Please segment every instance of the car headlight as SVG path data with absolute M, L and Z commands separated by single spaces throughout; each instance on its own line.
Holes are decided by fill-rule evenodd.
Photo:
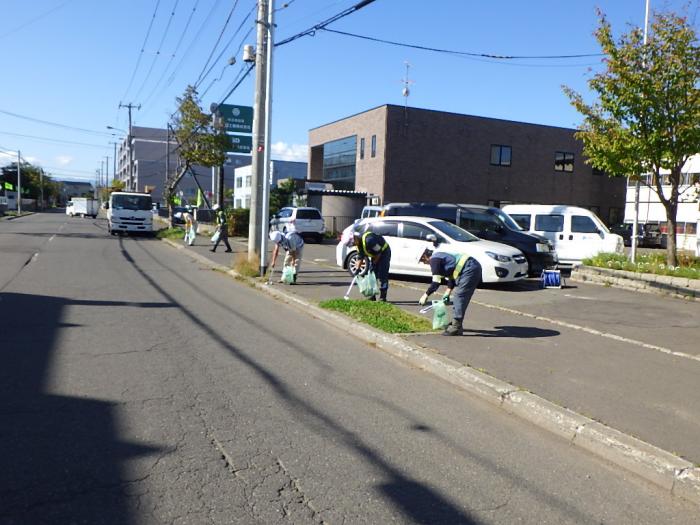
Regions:
M 486 251 L 485 253 L 491 258 L 500 262 L 511 262 L 511 257 L 498 254 L 494 253 L 495 252 Z
M 536 243 L 536 251 L 539 252 L 549 252 L 550 250 L 549 244 L 545 243 Z

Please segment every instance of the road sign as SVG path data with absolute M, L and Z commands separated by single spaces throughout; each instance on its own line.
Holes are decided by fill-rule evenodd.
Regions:
M 220 104 L 216 109 L 220 117 L 224 120 L 225 132 L 242 133 L 252 133 L 253 113 L 253 108 L 248 106 L 243 106 L 224 104 Z
M 252 149 L 252 137 L 244 135 L 228 135 L 230 146 L 227 152 L 238 153 L 251 153 Z

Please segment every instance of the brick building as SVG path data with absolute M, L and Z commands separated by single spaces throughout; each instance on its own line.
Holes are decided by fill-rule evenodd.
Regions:
M 569 204 L 591 209 L 608 223 L 620 222 L 623 216 L 625 201 L 625 178 L 610 178 L 585 164 L 581 142 L 574 138 L 575 129 L 563 128 L 391 105 L 385 105 L 312 129 L 309 133 L 309 179 L 330 182 L 339 189 L 367 192 L 370 203 L 409 202 L 457 202 L 500 206 L 509 203 Z

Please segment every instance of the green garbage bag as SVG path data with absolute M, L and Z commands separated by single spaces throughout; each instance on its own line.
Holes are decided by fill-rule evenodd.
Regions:
M 366 276 L 357 275 L 357 283 L 360 291 L 363 296 L 368 297 L 376 296 L 379 292 L 378 284 L 375 273 L 370 271 Z
M 447 327 L 449 323 L 449 319 L 447 309 L 444 300 L 432 300 L 433 312 L 433 321 L 432 326 L 434 330 L 443 329 Z
M 295 271 L 293 266 L 284 266 L 283 268 L 282 275 L 282 279 L 283 283 L 287 284 L 291 284 L 293 282 L 294 278 Z

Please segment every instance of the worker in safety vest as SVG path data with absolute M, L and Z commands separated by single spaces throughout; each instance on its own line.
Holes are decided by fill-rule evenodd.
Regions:
M 291 284 L 296 284 L 297 280 L 297 275 L 300 270 L 303 255 L 304 241 L 301 235 L 295 231 L 291 231 L 284 233 L 277 231 L 269 232 L 269 238 L 274 244 L 270 267 L 274 268 L 278 255 L 280 247 L 285 251 L 283 266 L 291 266 L 294 270 L 293 279 Z M 280 282 L 284 282 L 281 278 Z
M 375 274 L 379 284 L 380 298 L 381 301 L 386 301 L 389 285 L 389 273 L 391 257 L 391 251 L 388 243 L 383 237 L 368 230 L 363 232 L 361 228 L 353 230 L 353 242 L 357 249 L 360 256 L 367 258 L 370 262 L 370 268 Z M 372 296 L 369 300 L 376 300 L 376 296 Z
M 443 301 L 448 302 L 451 295 L 453 303 L 453 320 L 442 334 L 446 336 L 453 336 L 462 335 L 463 331 L 462 325 L 465 313 L 472 296 L 481 278 L 482 268 L 478 261 L 474 258 L 464 254 L 453 254 L 445 252 L 435 252 L 427 248 L 418 260 L 422 263 L 431 265 L 432 281 L 429 287 L 419 300 L 419 305 L 424 305 L 427 301 L 429 296 L 436 291 L 443 282 L 447 285 L 447 290 L 443 296 Z

